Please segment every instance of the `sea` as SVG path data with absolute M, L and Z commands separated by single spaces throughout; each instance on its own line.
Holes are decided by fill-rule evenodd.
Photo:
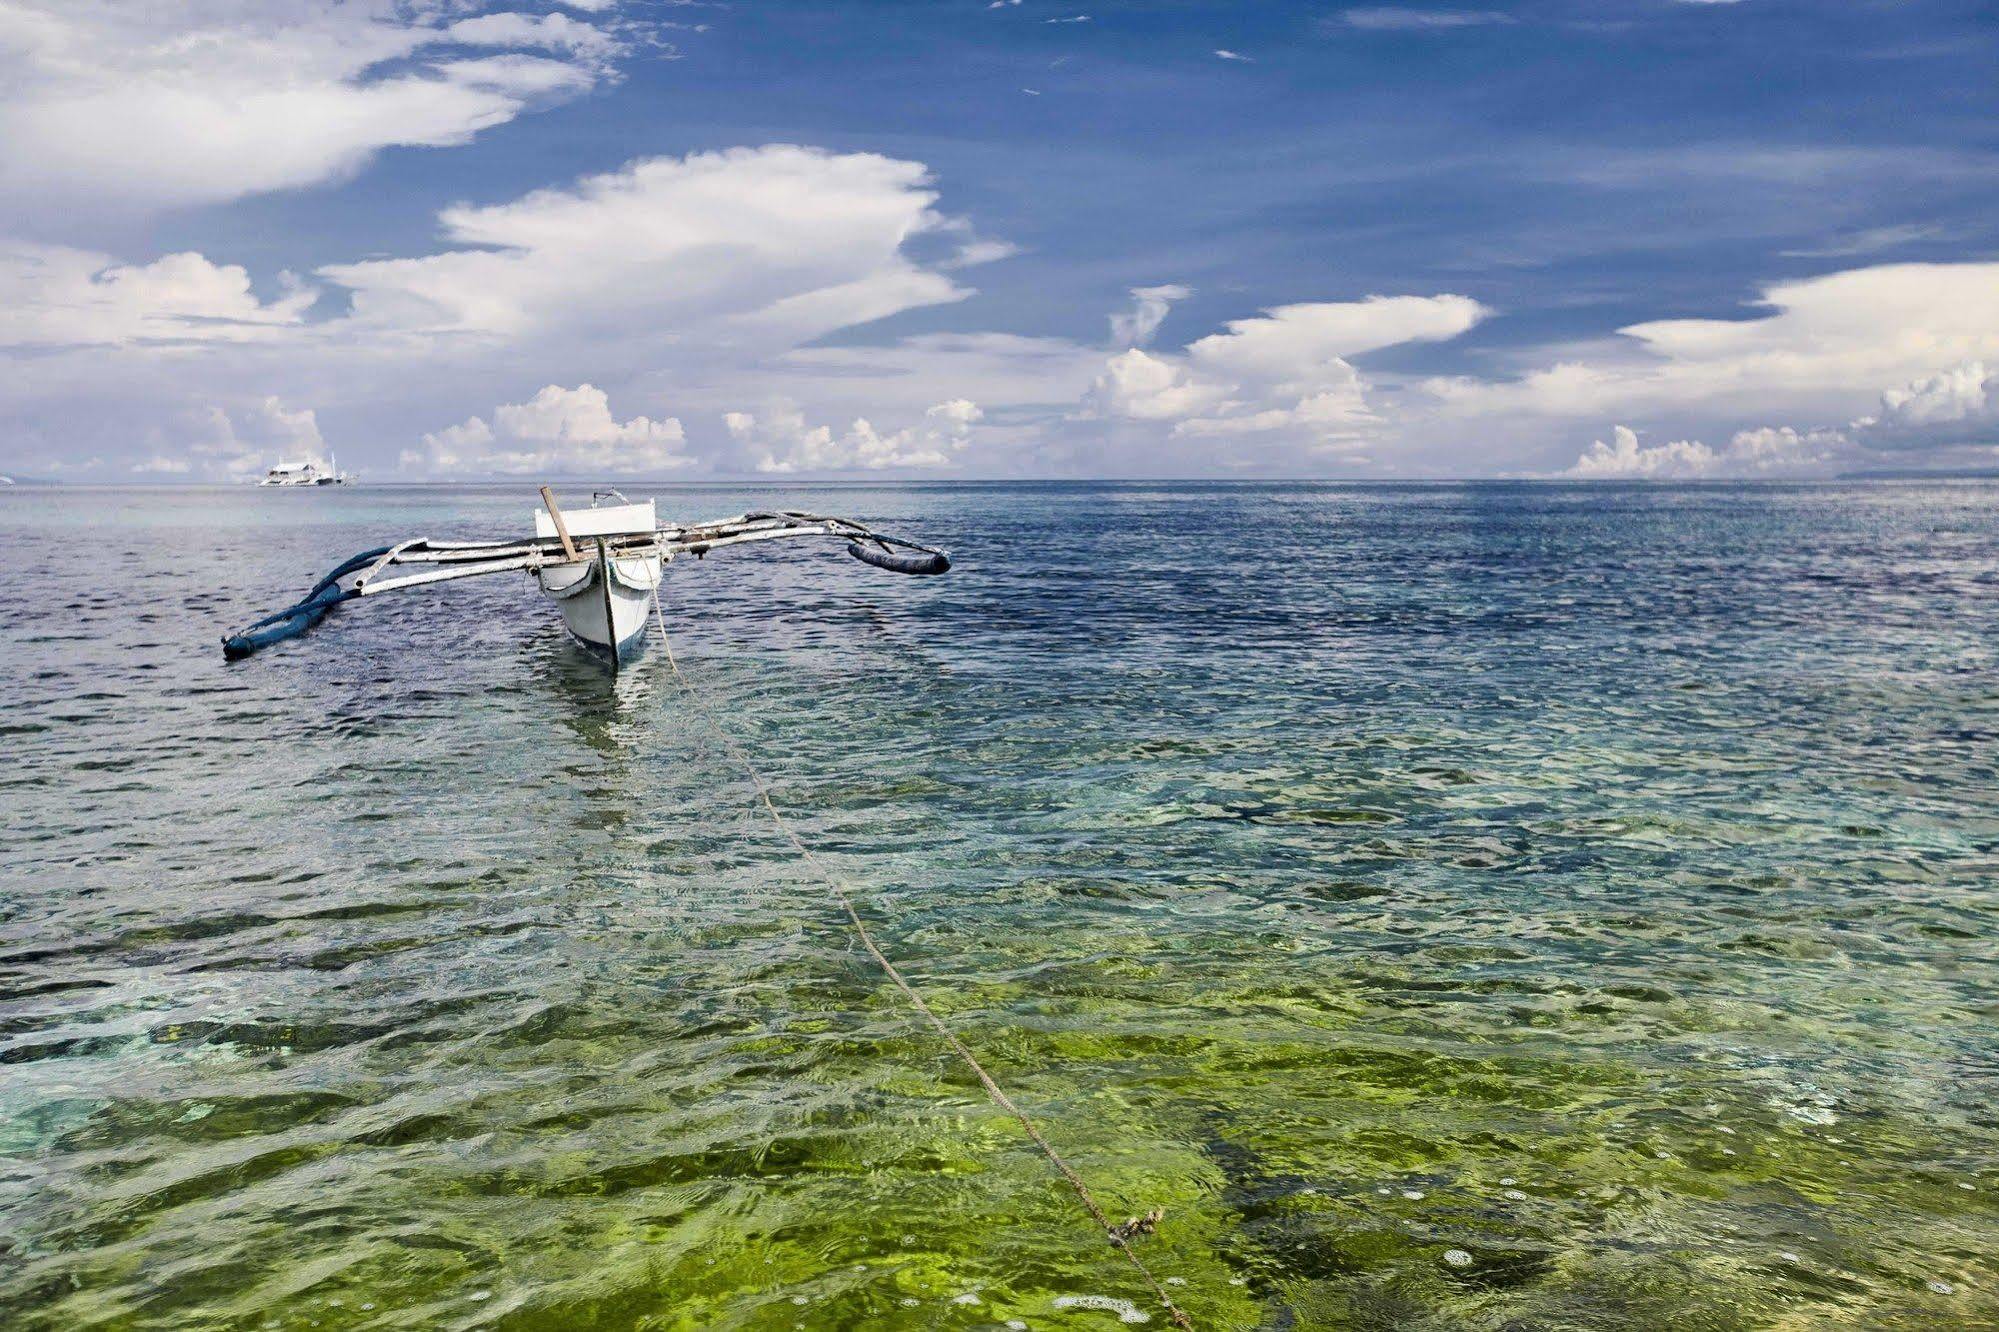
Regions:
M 730 743 L 748 752 L 788 822 L 850 891 L 875 937 L 1117 1219 L 1165 1209 L 1133 1248 L 1199 1329 L 1966 1328 L 1999 1322 L 1999 483 L 1913 480 L 1821 485 L 1231 484 L 625 485 L 679 519 L 779 508 L 838 512 L 952 552 L 947 577 L 901 577 L 848 559 L 837 542 L 764 543 L 669 566 L 661 618 L 693 697 L 656 643 L 619 675 L 573 644 L 525 574 L 347 603 L 308 636 L 230 664 L 218 642 L 354 552 L 406 537 L 471 538 L 529 531 L 534 487 L 11 488 L 0 510 L 0 1324 L 11 1329 L 1107 1329 L 1171 1318 L 1033 1145 L 889 983 L 764 810 Z

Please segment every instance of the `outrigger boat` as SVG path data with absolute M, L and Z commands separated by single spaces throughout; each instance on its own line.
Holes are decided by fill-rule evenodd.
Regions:
M 822 536 L 845 540 L 848 554 L 875 567 L 908 574 L 935 575 L 948 571 L 950 560 L 942 551 L 876 532 L 852 520 L 798 511 L 758 512 L 684 525 L 659 525 L 653 500 L 634 504 L 615 492 L 599 492 L 595 499 L 615 498 L 623 503 L 563 512 L 549 488 L 541 487 L 545 508 L 535 511 L 533 538 L 477 542 L 413 539 L 356 554 L 321 579 L 301 601 L 222 639 L 225 657 L 234 660 L 311 630 L 332 607 L 344 601 L 460 579 L 525 570 L 560 610 L 571 635 L 618 667 L 643 643 L 649 610 L 655 603 L 666 565 L 683 554 L 701 558 L 718 548 L 775 539 Z

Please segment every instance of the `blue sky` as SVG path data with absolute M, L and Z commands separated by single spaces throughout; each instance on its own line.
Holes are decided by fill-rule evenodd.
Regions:
M 97 479 L 214 480 L 328 448 L 371 478 L 520 475 L 1817 475 L 1864 467 L 1999 464 L 1999 158 L 1993 140 L 1999 16 L 1968 3 L 1610 0 L 1453 7 L 1247 4 L 778 3 L 162 0 L 143 25 L 99 0 L 0 0 L 0 391 L 0 471 Z

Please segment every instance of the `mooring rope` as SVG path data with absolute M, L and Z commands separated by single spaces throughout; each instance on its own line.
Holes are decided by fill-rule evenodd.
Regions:
M 829 889 L 868 953 L 914 1008 L 975 1075 L 994 1104 L 1009 1113 L 1068 1184 L 1112 1245 L 1124 1254 L 1180 1328 L 1193 1329 L 1192 1322 L 1133 1249 L 1131 1242 L 1139 1233 L 1149 1233 L 1163 1213 L 1155 1212 L 1120 1225 L 1113 1222 L 1075 1169 L 1055 1150 L 1025 1111 L 1001 1087 L 958 1036 L 928 1004 L 880 948 L 839 878 L 826 868 L 789 825 L 773 801 L 768 785 L 749 754 L 715 718 L 679 665 L 667 633 L 657 594 L 653 605 L 662 645 L 674 678 L 706 726 L 730 752 L 750 778 L 770 818 L 801 859 Z

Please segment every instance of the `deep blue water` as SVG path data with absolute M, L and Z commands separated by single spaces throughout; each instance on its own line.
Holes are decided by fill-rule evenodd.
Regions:
M 756 547 L 670 567 L 664 620 L 691 678 L 764 767 L 800 832 L 857 886 L 883 943 L 1114 1207 L 1169 1213 L 1142 1251 L 1203 1328 L 1951 1327 L 1999 1324 L 1999 945 L 1999 485 L 1902 482 L 1823 486 L 1183 485 L 660 488 L 662 511 L 690 519 L 771 506 L 842 512 L 953 551 L 948 578 L 898 578 L 823 549 Z M 899 1004 L 652 654 L 617 679 L 570 642 L 523 574 L 344 606 L 308 638 L 227 666 L 217 642 L 354 551 L 400 538 L 523 531 L 535 496 L 529 486 L 309 491 L 22 489 L 2 493 L 0 861 L 0 1323 L 23 1327 L 935 1328 L 1116 1326 L 1119 1299 L 1163 1323 L 1018 1131 Z

